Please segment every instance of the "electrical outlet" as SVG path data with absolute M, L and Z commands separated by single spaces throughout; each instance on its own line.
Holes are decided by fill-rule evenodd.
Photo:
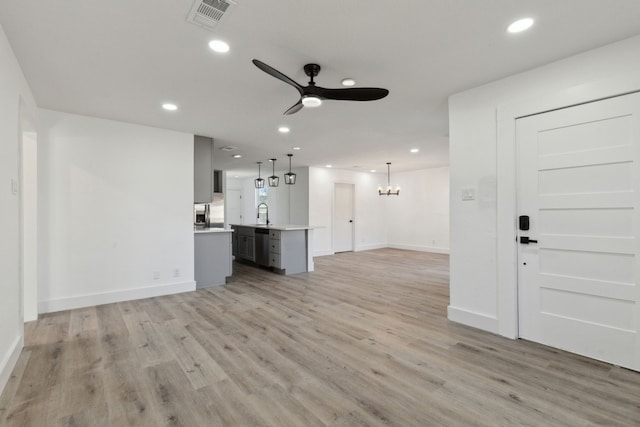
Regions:
M 181 273 L 179 268 L 175 268 L 174 271 L 174 277 L 180 277 Z
M 158 271 L 154 271 L 153 274 L 153 279 L 156 280 L 160 279 L 160 272 Z

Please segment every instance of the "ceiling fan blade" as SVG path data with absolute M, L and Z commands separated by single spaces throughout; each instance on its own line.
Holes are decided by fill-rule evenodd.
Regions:
M 377 100 L 386 97 L 389 93 L 388 89 L 376 88 L 357 88 L 335 89 L 331 89 L 316 87 L 316 92 L 320 97 L 331 100 L 363 101 L 368 101 Z
M 302 100 L 300 99 L 299 101 L 283 113 L 285 114 L 283 115 L 289 115 L 293 114 L 297 112 L 301 109 L 303 108 Z
M 287 76 L 270 66 L 256 59 L 252 59 L 253 64 L 266 73 L 288 84 L 293 86 L 302 94 L 303 87 L 299 84 Z

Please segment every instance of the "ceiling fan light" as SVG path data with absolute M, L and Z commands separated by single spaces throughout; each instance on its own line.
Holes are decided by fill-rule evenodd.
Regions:
M 322 104 L 322 100 L 319 97 L 311 95 L 307 95 L 302 98 L 302 103 L 304 107 L 313 108 L 318 107 Z

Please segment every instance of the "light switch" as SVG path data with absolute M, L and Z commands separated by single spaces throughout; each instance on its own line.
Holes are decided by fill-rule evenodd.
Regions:
M 462 201 L 471 201 L 476 199 L 476 192 L 475 188 L 467 188 L 461 190 L 461 197 Z
M 11 187 L 12 195 L 17 195 L 18 193 L 18 181 L 14 178 L 12 178 L 11 181 Z

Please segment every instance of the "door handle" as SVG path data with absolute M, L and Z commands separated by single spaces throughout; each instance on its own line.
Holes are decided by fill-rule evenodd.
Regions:
M 530 238 L 526 236 L 521 236 L 520 238 L 520 242 L 521 244 L 538 243 L 538 241 Z

